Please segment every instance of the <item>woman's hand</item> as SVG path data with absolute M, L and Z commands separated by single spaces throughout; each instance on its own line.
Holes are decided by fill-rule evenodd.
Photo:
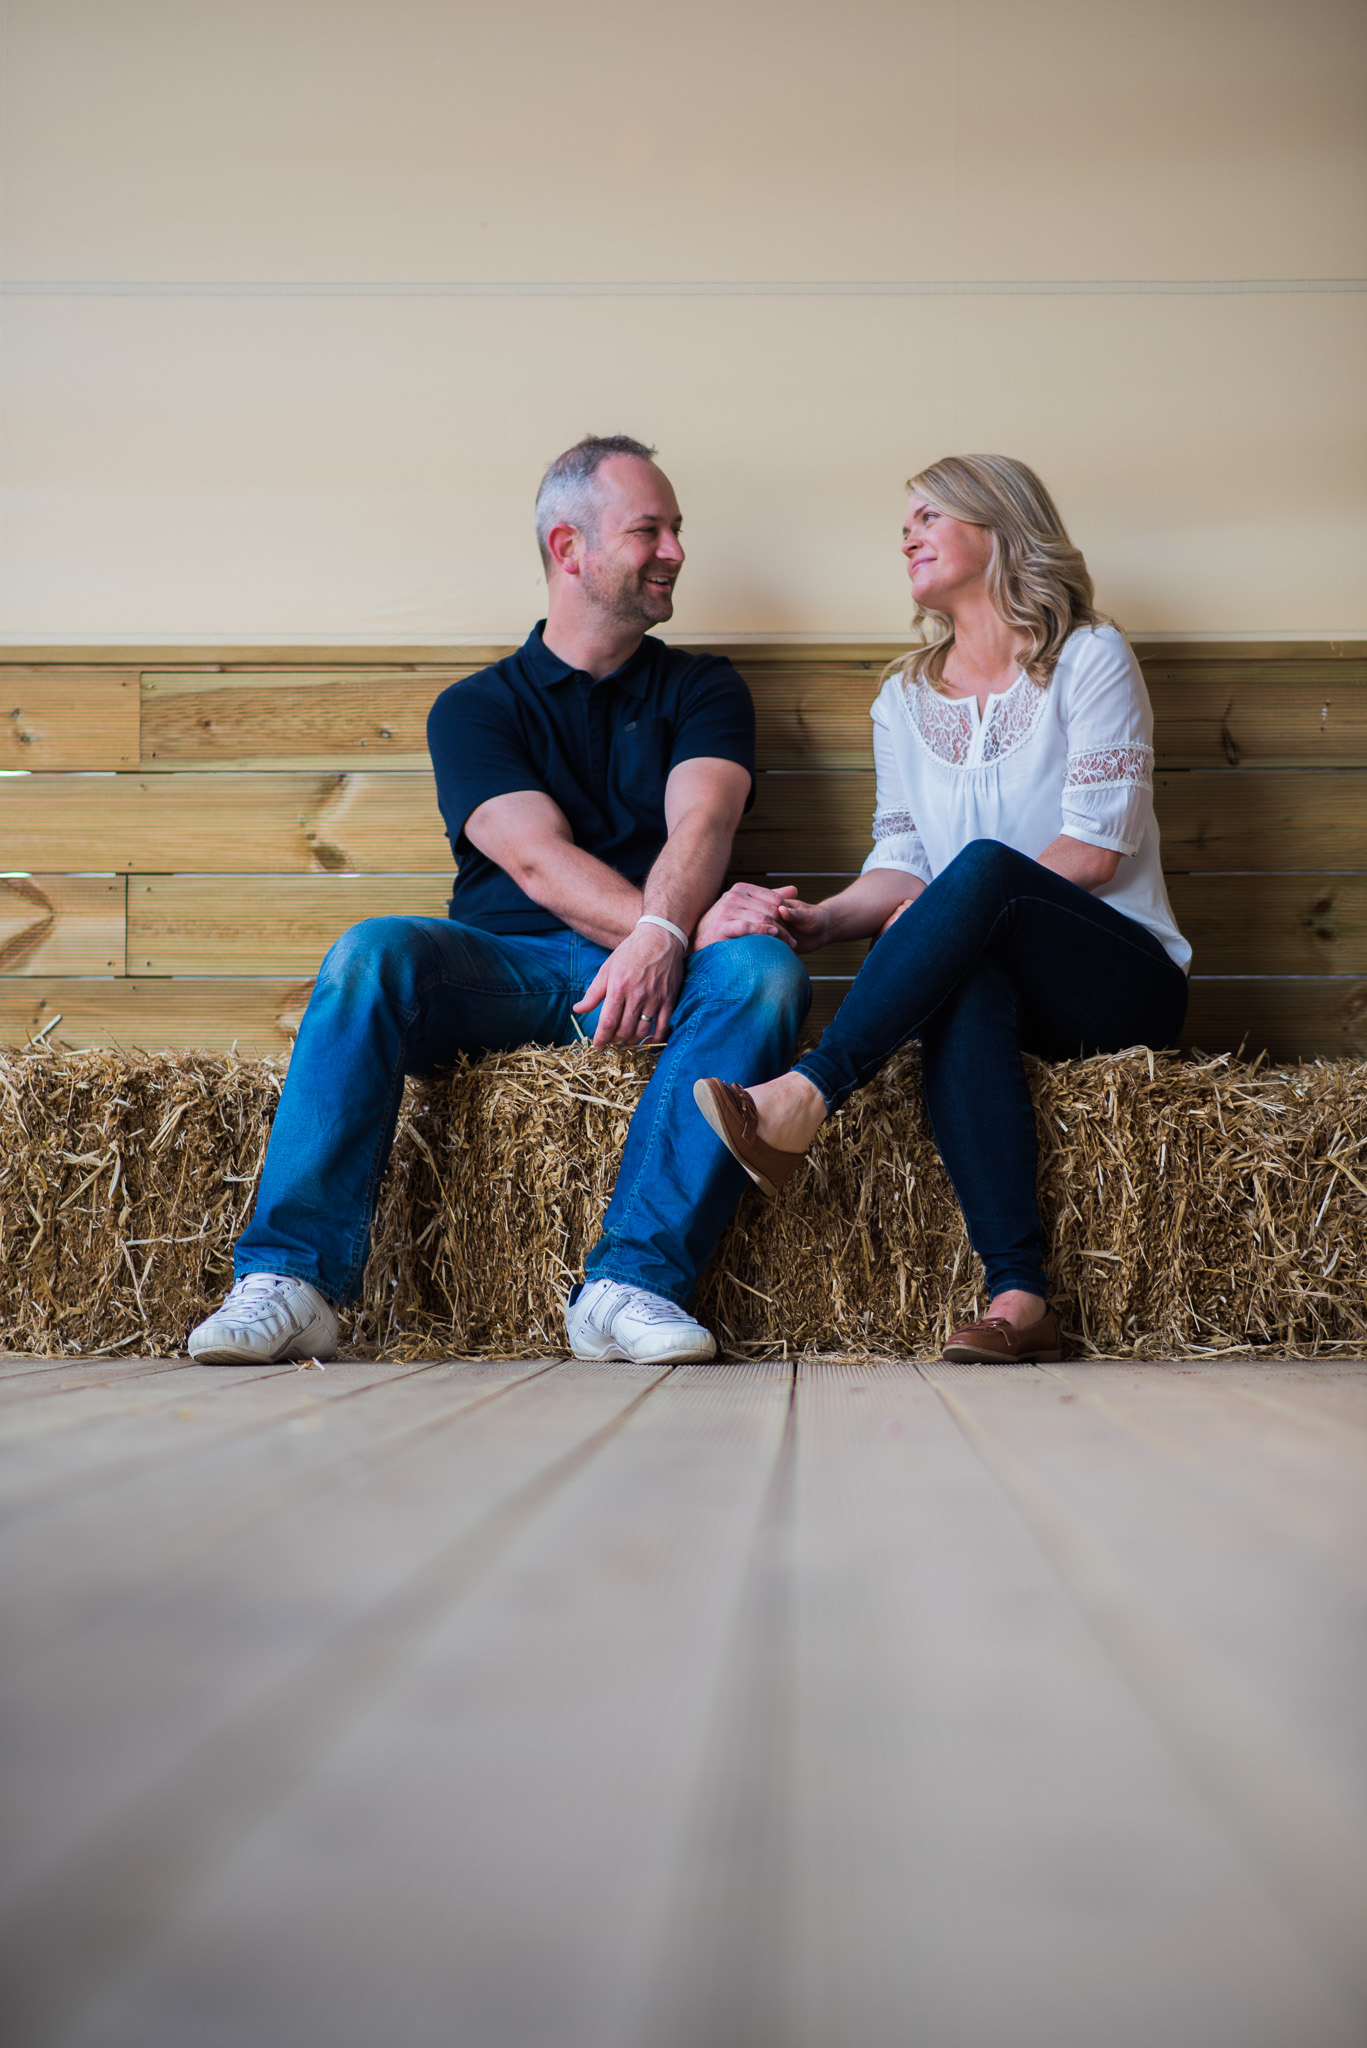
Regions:
M 906 910 L 910 908 L 914 899 L 909 897 L 898 904 L 879 929 L 874 938 L 880 938 L 892 927 Z
M 784 904 L 781 913 L 791 943 L 800 955 L 817 950 L 830 942 L 830 920 L 826 902 L 811 904 L 798 897 L 794 888 L 789 901 Z

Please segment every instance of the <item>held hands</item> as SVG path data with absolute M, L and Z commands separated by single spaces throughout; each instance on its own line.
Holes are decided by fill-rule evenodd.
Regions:
M 802 903 L 793 884 L 771 889 L 743 882 L 732 885 L 704 915 L 698 925 L 694 942 L 695 950 L 731 938 L 759 935 L 778 937 L 800 954 L 825 944 L 823 906 Z
M 596 1048 L 616 1044 L 631 1045 L 666 1037 L 684 976 L 686 956 L 674 935 L 658 925 L 642 922 L 611 953 L 573 1010 L 579 1016 L 603 1004 L 592 1042 Z M 728 939 L 759 935 L 777 937 L 801 955 L 829 942 L 827 905 L 804 903 L 793 884 L 771 889 L 741 881 L 728 889 L 698 922 L 693 941 L 693 951 Z M 889 925 L 908 906 L 904 901 L 888 920 Z
M 666 1036 L 684 975 L 685 951 L 674 936 L 658 925 L 640 924 L 621 942 L 602 965 L 582 998 L 572 1007 L 576 1015 L 586 1013 L 603 1004 L 592 1043 L 599 1048 L 614 1044 L 633 1045 Z

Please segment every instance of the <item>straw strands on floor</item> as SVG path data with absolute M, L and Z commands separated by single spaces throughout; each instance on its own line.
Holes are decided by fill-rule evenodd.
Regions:
M 1367 1066 L 1339 1062 L 1271 1071 L 1226 1060 L 1153 1059 L 1143 1051 L 1047 1067 L 1031 1063 L 1055 1296 L 1077 1353 L 1172 1357 L 1259 1346 L 1275 1357 L 1362 1349 L 1367 1342 Z M 41 1048 L 0 1057 L 0 1346 L 43 1354 L 173 1353 L 230 1283 L 232 1244 L 249 1216 L 285 1062 L 227 1055 L 70 1053 Z M 393 1161 L 383 1189 L 363 1302 L 344 1325 L 344 1344 L 379 1357 L 555 1353 L 564 1349 L 560 1304 L 599 1228 L 629 1120 L 656 1056 L 575 1049 L 504 1053 L 407 1090 Z M 981 1273 L 926 1127 L 914 1048 L 904 1053 L 827 1128 L 777 1206 L 748 1191 L 700 1289 L 698 1308 L 731 1354 L 816 1348 L 909 1356 L 933 1352 L 956 1321 L 983 1303 Z

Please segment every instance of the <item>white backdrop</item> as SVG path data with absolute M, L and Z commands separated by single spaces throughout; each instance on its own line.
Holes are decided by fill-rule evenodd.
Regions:
M 353 0 L 11 0 L 4 13 L 0 218 L 0 639 L 7 643 L 445 643 L 520 638 L 540 599 L 529 507 L 543 462 L 584 431 L 627 431 L 656 441 L 684 504 L 689 561 L 674 630 L 679 637 L 898 637 L 910 611 L 896 546 L 904 476 L 949 449 L 1001 448 L 1040 468 L 1096 570 L 1102 602 L 1136 632 L 1261 637 L 1367 634 L 1364 430 L 1367 10 L 1340 0 L 1161 0 L 1142 11 L 1107 0 L 694 0 L 688 9 Z

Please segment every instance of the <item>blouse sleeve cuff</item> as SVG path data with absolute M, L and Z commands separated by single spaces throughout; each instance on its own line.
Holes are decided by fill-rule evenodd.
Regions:
M 1064 813 L 1062 829 L 1064 835 L 1087 845 L 1133 857 L 1140 851 L 1142 841 L 1133 841 L 1123 837 L 1118 829 L 1102 829 Z
M 919 835 L 898 836 L 879 839 L 862 865 L 861 874 L 881 869 L 906 872 L 928 884 L 934 878 Z
M 1132 856 L 1141 850 L 1152 814 L 1152 797 L 1144 784 L 1112 783 L 1108 785 L 1064 787 L 1061 828 L 1066 835 L 1090 845 Z

